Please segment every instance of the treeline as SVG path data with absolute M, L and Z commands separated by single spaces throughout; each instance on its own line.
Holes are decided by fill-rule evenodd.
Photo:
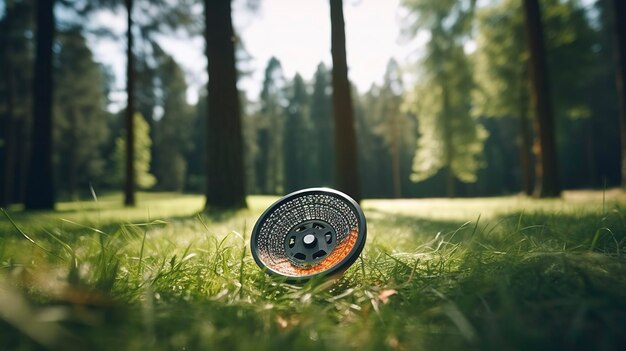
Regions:
M 520 1 L 504 0 L 476 9 L 472 0 L 441 4 L 437 1 L 407 0 L 402 4 L 413 16 L 404 21 L 406 36 L 430 33 L 425 53 L 416 66 L 402 67 L 393 59 L 389 61 L 382 82 L 361 93 L 352 88 L 360 181 L 363 197 L 477 196 L 531 192 L 535 176 L 534 163 L 538 146 L 529 72 L 526 26 Z M 541 2 L 550 92 L 554 117 L 559 179 L 563 188 L 600 187 L 620 185 L 620 146 L 611 6 L 608 1 L 598 1 L 589 7 L 578 1 L 545 0 Z M 245 184 L 248 194 L 281 194 L 308 186 L 337 186 L 336 141 L 343 137 L 335 132 L 331 68 L 320 62 L 313 77 L 285 76 L 277 57 L 267 62 L 260 95 L 249 100 L 240 92 Z M 86 43 L 87 29 L 78 23 L 57 28 L 53 49 L 54 93 L 53 153 L 54 183 L 61 198 L 76 198 L 92 191 L 119 190 L 123 188 L 126 153 L 124 114 L 107 112 L 113 84 L 112 70 L 99 64 Z M 154 40 L 145 40 L 134 56 L 134 164 L 137 187 L 148 190 L 206 192 L 207 114 L 207 90 L 201 91 L 198 105 L 187 104 L 184 70 Z M 35 51 L 34 30 L 35 7 L 32 1 L 6 2 L 4 16 L 0 20 L 0 66 L 3 70 L 0 82 L 0 160 L 2 165 L 0 197 L 5 205 L 24 201 L 32 140 L 33 88 Z

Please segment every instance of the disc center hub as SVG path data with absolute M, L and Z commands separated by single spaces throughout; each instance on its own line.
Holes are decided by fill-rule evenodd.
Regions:
M 335 248 L 337 244 L 337 235 L 333 226 L 326 222 L 321 220 L 311 220 L 295 225 L 288 233 L 285 239 L 285 250 L 287 257 L 295 266 L 302 267 L 309 267 L 321 261 L 329 255 Z
M 314 245 L 316 241 L 315 235 L 313 234 L 308 234 L 303 237 L 303 242 L 305 246 L 310 247 Z

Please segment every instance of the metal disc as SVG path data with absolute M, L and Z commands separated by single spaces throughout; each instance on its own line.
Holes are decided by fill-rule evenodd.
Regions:
M 294 192 L 278 200 L 263 213 L 255 225 L 251 237 L 251 250 L 256 263 L 269 274 L 285 278 L 289 281 L 303 281 L 319 275 L 331 275 L 347 269 L 357 258 L 364 246 L 366 237 L 366 222 L 362 210 L 354 200 L 345 194 L 329 188 L 311 188 Z

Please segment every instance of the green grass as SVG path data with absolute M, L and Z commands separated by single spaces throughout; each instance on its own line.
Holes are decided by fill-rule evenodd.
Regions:
M 626 252 L 625 195 L 619 191 L 606 192 L 571 192 L 557 200 L 536 200 L 517 196 L 477 199 L 368 200 L 362 204 L 368 220 L 368 239 L 362 256 L 339 280 L 292 285 L 267 277 L 256 265 L 249 252 L 249 234 L 258 216 L 276 197 L 250 197 L 248 210 L 215 214 L 197 214 L 204 202 L 201 196 L 173 194 L 140 194 L 138 208 L 124 209 L 118 194 L 89 201 L 59 204 L 56 212 L 25 213 L 18 208 L 8 209 L 9 219 L 0 214 L 0 350 L 71 349 L 110 350 L 206 350 L 210 349 L 293 350 L 379 350 L 464 349 L 479 350 L 542 349 L 621 350 L 626 340 Z

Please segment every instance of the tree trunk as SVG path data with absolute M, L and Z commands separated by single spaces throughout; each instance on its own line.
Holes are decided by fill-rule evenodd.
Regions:
M 234 33 L 231 15 L 231 0 L 205 0 L 205 26 L 206 54 L 208 61 L 208 103 L 207 166 L 206 209 L 242 208 L 246 207 L 245 179 L 243 157 L 242 125 L 240 111 L 240 104 L 237 86 L 237 76 L 235 56 L 235 43 L 237 39 Z
M 360 184 L 358 169 L 358 156 L 357 152 L 353 105 L 349 83 L 345 43 L 345 29 L 342 0 L 330 0 L 331 20 L 331 47 L 333 64 L 332 73 L 333 99 L 333 107 L 335 126 L 335 140 L 337 183 L 338 188 L 349 195 L 357 202 L 361 201 Z
M 54 209 L 54 195 L 52 161 L 52 93 L 53 86 L 52 81 L 52 50 L 55 25 L 53 0 L 38 0 L 36 7 L 36 50 L 34 84 L 32 142 L 27 180 L 27 186 L 24 205 L 26 209 Z
M 127 87 L 127 105 L 125 113 L 126 146 L 125 169 L 124 198 L 125 206 L 133 206 L 136 204 L 135 195 L 135 153 L 134 128 L 134 116 L 135 112 L 134 99 L 135 73 L 134 64 L 135 66 L 135 60 L 133 52 L 133 40 L 132 27 L 133 23 L 132 18 L 133 0 L 125 0 L 127 12 Z
M 529 69 L 531 86 L 530 93 L 531 106 L 535 115 L 534 124 L 536 135 L 534 148 L 536 153 L 535 174 L 535 184 L 534 195 L 538 197 L 559 197 L 561 191 L 559 183 L 557 155 L 556 151 L 554 118 L 552 108 L 548 77 L 548 71 L 540 9 L 538 0 L 523 0 L 527 47 L 529 51 Z
M 620 134 L 621 144 L 621 179 L 622 187 L 626 187 L 626 2 L 622 0 L 613 0 L 614 27 L 615 29 L 615 46 L 616 76 L 616 83 L 618 96 L 619 108 Z
M 2 170 L 0 186 L 0 207 L 14 203 L 16 199 L 15 194 L 15 177 L 17 169 L 17 144 L 19 136 L 17 128 L 17 117 L 15 114 L 15 79 L 12 66 L 12 58 L 7 54 L 11 51 L 4 51 L 6 59 L 4 62 L 4 71 L 7 77 L 6 84 L 6 111 L 4 125 L 2 129 L 4 144 L 2 148 Z

